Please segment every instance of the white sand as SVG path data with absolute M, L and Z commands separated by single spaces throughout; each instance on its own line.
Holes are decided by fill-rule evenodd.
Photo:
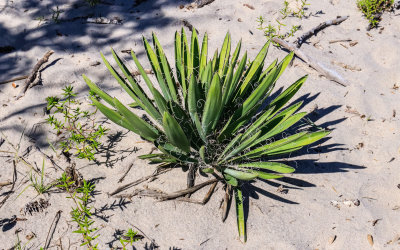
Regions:
M 400 107 L 400 89 L 393 89 L 394 85 L 400 86 L 400 11 L 384 14 L 380 29 L 366 31 L 367 22 L 352 1 L 338 0 L 311 1 L 307 13 L 325 12 L 305 19 L 287 18 L 288 24 L 301 24 L 303 28 L 296 36 L 324 21 L 332 19 L 339 15 L 349 15 L 350 19 L 337 26 L 332 26 L 320 32 L 300 48 L 305 52 L 340 73 L 351 83 L 345 88 L 327 80 L 297 58 L 282 76 L 276 87 L 287 86 L 306 73 L 310 77 L 296 97 L 307 101 L 303 111 L 317 110 L 309 116 L 319 125 L 333 129 L 329 139 L 319 146 L 305 150 L 289 159 L 298 170 L 285 181 L 264 182 L 258 181 L 244 187 L 249 207 L 247 223 L 248 241 L 245 245 L 238 241 L 234 206 L 224 224 L 220 219 L 219 203 L 223 193 L 221 184 L 206 206 L 173 201 L 156 202 L 151 198 L 136 198 L 121 207 L 115 206 L 100 213 L 107 221 L 94 217 L 101 236 L 96 240 L 101 250 L 119 246 L 113 235 L 117 229 L 123 230 L 135 225 L 164 249 L 399 249 L 400 225 L 400 173 L 398 169 L 400 154 L 399 125 Z M 230 30 L 234 44 L 242 37 L 243 47 L 253 59 L 266 40 L 257 28 L 256 18 L 261 15 L 268 21 L 277 17 L 283 1 L 238 1 L 218 0 L 200 9 L 187 10 L 178 7 L 186 1 L 147 1 L 135 8 L 123 1 L 94 8 L 82 7 L 81 1 L 21 1 L 6 1 L 0 2 L 0 46 L 11 45 L 16 48 L 15 52 L 0 55 L 0 81 L 27 74 L 48 49 L 55 50 L 48 67 L 42 72 L 43 86 L 35 86 L 19 101 L 14 100 L 21 87 L 13 88 L 11 83 L 0 85 L 0 129 L 12 143 L 17 144 L 23 130 L 27 136 L 34 125 L 44 121 L 45 97 L 59 94 L 62 87 L 72 84 L 82 98 L 88 90 L 81 77 L 82 72 L 114 95 L 130 101 L 103 65 L 89 66 L 94 62 L 101 61 L 99 51 L 110 57 L 109 46 L 117 51 L 133 48 L 139 55 L 139 60 L 147 65 L 141 40 L 142 34 L 149 39 L 153 30 L 163 45 L 169 60 L 173 59 L 173 33 L 182 27 L 181 19 L 186 19 L 200 31 L 200 36 L 208 32 L 211 52 L 221 46 L 225 33 Z M 71 202 L 62 194 L 53 193 L 43 196 L 52 204 L 42 213 L 21 215 L 20 211 L 28 201 L 39 199 L 30 187 L 16 200 L 17 195 L 28 185 L 23 183 L 30 170 L 26 165 L 19 163 L 16 190 L 0 210 L 0 220 L 14 215 L 27 221 L 18 221 L 14 227 L 0 234 L 0 249 L 9 249 L 17 240 L 15 229 L 22 229 L 19 235 L 23 246 L 27 241 L 26 236 L 33 232 L 36 236 L 26 246 L 36 250 L 44 244 L 51 223 L 58 209 L 63 211 L 51 244 L 55 250 L 58 243 L 66 250 L 70 243 L 73 250 L 79 248 L 80 236 L 71 232 L 77 228 L 69 216 Z M 98 165 L 81 160 L 76 163 L 85 179 L 98 178 L 96 200 L 93 205 L 96 209 L 107 208 L 120 200 L 106 195 L 121 184 L 116 183 L 133 161 L 134 165 L 122 184 L 152 173 L 155 167 L 137 159 L 137 155 L 148 153 L 152 146 L 141 142 L 140 138 L 112 124 L 106 124 L 112 134 L 122 130 L 124 135 L 112 148 L 108 160 L 105 151 L 97 156 L 102 164 Z M 178 169 L 144 185 L 170 192 L 186 188 L 186 174 Z M 51 21 L 51 11 L 58 5 L 61 10 L 60 20 L 92 14 L 109 18 L 117 16 L 124 20 L 122 25 L 86 24 L 83 19 L 55 24 Z M 56 156 L 47 143 L 56 137 L 47 124 L 39 124 L 33 135 L 36 143 L 23 136 L 20 153 L 35 143 L 47 154 Z M 0 157 L 0 183 L 12 179 L 12 158 Z M 267 62 L 286 56 L 286 52 L 270 46 Z M 46 161 L 48 181 L 61 176 L 61 171 L 53 169 L 50 162 Z M 41 166 L 42 155 L 34 150 L 25 158 Z M 134 244 L 137 250 L 149 246 L 150 242 L 147 238 Z M 352 47 L 346 42 L 328 43 L 339 39 L 350 39 L 359 43 Z M 348 207 L 342 201 L 358 199 L 361 205 Z M 340 63 L 362 69 L 358 71 L 342 69 Z M 281 184 L 290 191 L 282 195 L 276 191 Z M 134 70 L 133 62 L 127 54 L 120 53 Z M 5 142 L 0 149 L 5 152 L 13 149 Z M 67 166 L 62 157 L 55 158 L 63 168 Z M 34 19 L 41 16 L 50 19 L 44 23 Z M 374 245 L 370 246 L 367 234 L 373 235 Z M 10 186 L 1 188 L 1 200 Z M 205 189 L 192 197 L 201 199 Z M 255 6 L 253 10 L 242 5 L 246 3 Z M 340 209 L 332 205 L 330 201 L 337 201 Z M 136 153 L 132 152 L 133 146 L 141 149 Z M 330 245 L 330 238 L 335 236 L 335 241 Z M 104 146 L 110 146 L 105 137 Z M 380 220 L 373 226 L 371 221 Z M 393 117 L 394 109 L 399 115 Z

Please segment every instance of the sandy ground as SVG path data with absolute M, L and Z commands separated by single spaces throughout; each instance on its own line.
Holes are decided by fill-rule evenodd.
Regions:
M 326 79 L 298 59 L 288 68 L 279 81 L 277 89 L 287 86 L 304 74 L 309 74 L 309 80 L 296 96 L 307 104 L 301 110 L 312 112 L 308 117 L 320 126 L 333 130 L 329 139 L 284 159 L 298 170 L 284 179 L 271 182 L 258 181 L 244 186 L 245 204 L 247 211 L 248 242 L 244 245 L 238 241 L 234 208 L 224 224 L 220 219 L 219 203 L 223 195 L 222 185 L 218 185 L 216 193 L 205 206 L 174 201 L 157 202 L 150 198 L 117 199 L 106 195 L 117 187 L 152 173 L 155 167 L 136 157 L 150 151 L 152 146 L 134 135 L 110 123 L 104 125 L 111 129 L 97 156 L 98 164 L 76 159 L 77 167 L 85 178 L 96 182 L 95 219 L 100 236 L 97 240 L 100 250 L 119 246 L 116 232 L 132 227 L 138 228 L 148 237 L 134 244 L 136 249 L 151 249 L 151 239 L 162 249 L 400 249 L 400 173 L 398 169 L 400 156 L 400 103 L 400 11 L 384 14 L 381 28 L 366 31 L 367 23 L 353 1 L 337 0 L 311 0 L 306 14 L 322 13 L 305 19 L 287 18 L 288 24 L 302 24 L 302 29 L 295 36 L 339 15 L 350 15 L 349 19 L 338 26 L 332 26 L 317 34 L 301 47 L 303 51 L 341 74 L 350 83 L 348 87 L 342 87 Z M 113 95 L 129 100 L 103 65 L 90 66 L 101 60 L 99 51 L 110 57 L 109 46 L 117 50 L 134 49 L 142 62 L 146 62 L 141 37 L 150 38 L 153 31 L 157 34 L 168 56 L 172 61 L 174 32 L 182 27 L 183 18 L 194 25 L 203 37 L 204 31 L 209 34 L 210 52 L 220 46 L 227 31 L 231 32 L 234 44 L 242 37 L 244 47 L 252 59 L 266 40 L 257 28 L 256 18 L 261 15 L 267 20 L 275 20 L 282 5 L 281 0 L 259 1 L 238 1 L 218 0 L 200 9 L 178 8 L 190 2 L 161 0 L 146 1 L 134 7 L 130 1 L 116 1 L 90 8 L 80 1 L 19 1 L 3 0 L 0 4 L 0 46 L 10 45 L 16 48 L 12 53 L 0 54 L 0 81 L 27 74 L 48 49 L 56 51 L 42 72 L 43 85 L 29 89 L 22 99 L 14 100 L 24 81 L 14 82 L 20 87 L 14 88 L 11 83 L 0 85 L 0 130 L 9 142 L 20 145 L 20 156 L 30 146 L 37 146 L 50 155 L 64 168 L 68 165 L 62 157 L 55 154 L 48 146 L 55 138 L 54 132 L 44 122 L 45 97 L 59 94 L 62 87 L 72 84 L 83 101 L 88 89 L 80 76 L 83 72 Z M 71 232 L 77 229 L 69 214 L 71 203 L 62 192 L 39 196 L 30 187 L 17 198 L 18 194 L 27 186 L 26 180 L 30 170 L 25 164 L 18 163 L 15 191 L 0 209 L 0 220 L 14 215 L 25 220 L 3 227 L 0 236 L 0 249 L 9 249 L 17 242 L 17 229 L 20 240 L 29 249 L 38 249 L 43 246 L 57 211 L 62 211 L 50 245 L 52 249 L 80 249 L 80 236 Z M 143 185 L 169 192 L 183 189 L 187 183 L 185 173 L 175 170 Z M 11 181 L 13 175 L 12 154 L 0 153 L 0 182 Z M 50 206 L 42 212 L 25 215 L 22 211 L 26 203 L 40 199 L 49 200 Z M 122 25 L 85 23 L 88 15 L 122 19 Z M 46 176 L 48 181 L 58 178 L 62 173 L 46 160 Z M 34 149 L 24 157 L 27 161 L 41 165 L 44 156 Z M 285 56 L 286 52 L 271 46 L 267 62 Z M 57 6 L 61 11 L 58 24 L 51 20 L 52 10 Z M 135 164 L 122 183 L 117 183 L 131 163 Z M 11 186 L 0 187 L 0 200 L 6 196 Z M 5 142 L 0 146 L 1 151 L 14 151 L 9 143 Z M 329 43 L 339 39 L 350 39 L 357 44 L 352 47 L 349 42 Z M 120 53 L 133 70 L 133 62 L 127 54 Z M 201 190 L 194 198 L 201 199 L 207 190 Z M 276 191 L 281 184 L 287 190 L 287 194 Z M 367 235 L 373 236 L 373 246 L 369 241 Z M 35 235 L 28 243 L 27 237 Z M 243 5 L 250 4 L 254 10 Z M 354 69 L 344 69 L 345 65 Z

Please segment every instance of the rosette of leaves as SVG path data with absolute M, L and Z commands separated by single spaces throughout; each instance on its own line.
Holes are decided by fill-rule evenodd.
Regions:
M 144 70 L 135 53 L 131 50 L 131 55 L 151 95 L 148 96 L 114 50 L 111 51 L 119 70 L 112 66 L 105 57 L 101 55 L 106 66 L 121 86 L 134 101 L 134 105 L 124 105 L 116 97 L 112 97 L 104 92 L 84 75 L 84 79 L 92 91 L 96 93 L 106 104 L 94 99 L 92 101 L 104 115 L 117 124 L 137 134 L 157 147 L 161 153 L 140 156 L 144 159 L 148 159 L 153 162 L 186 166 L 204 173 L 210 173 L 224 183 L 229 190 L 233 190 L 236 203 L 239 235 L 242 241 L 246 241 L 246 236 L 241 183 L 259 178 L 264 179 L 282 178 L 283 174 L 292 173 L 295 169 L 270 158 L 290 153 L 319 140 L 330 132 L 322 130 L 314 132 L 303 131 L 286 137 L 279 136 L 305 116 L 305 112 L 296 113 L 303 102 L 287 105 L 289 101 L 304 83 L 307 77 L 302 77 L 272 100 L 268 99 L 277 81 L 293 57 L 293 53 L 288 54 L 281 62 L 275 60 L 268 67 L 264 63 L 270 42 L 266 43 L 252 62 L 247 66 L 247 51 L 239 58 L 241 47 L 241 40 L 231 54 L 231 38 L 228 32 L 221 49 L 208 58 L 208 38 L 206 33 L 201 44 L 194 28 L 189 42 L 184 29 L 180 32 L 175 32 L 175 58 L 174 65 L 170 64 L 156 36 L 152 34 L 153 46 L 143 37 L 145 49 L 159 88 L 156 87 Z M 128 106 L 138 106 L 146 112 L 151 119 L 143 119 L 134 113 Z

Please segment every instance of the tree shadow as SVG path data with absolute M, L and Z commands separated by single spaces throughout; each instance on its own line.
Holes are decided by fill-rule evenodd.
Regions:
M 27 74 L 27 69 L 32 68 L 35 61 L 31 58 L 20 56 L 21 52 L 28 51 L 35 47 L 51 49 L 57 51 L 78 53 L 90 50 L 97 51 L 105 46 L 122 41 L 127 39 L 126 32 L 121 32 L 122 29 L 127 27 L 137 33 L 141 33 L 152 27 L 160 28 L 182 22 L 177 18 L 164 16 L 162 9 L 168 7 L 178 7 L 188 1 L 159 0 L 145 1 L 133 1 L 113 0 L 101 1 L 98 5 L 91 7 L 83 0 L 73 0 L 66 3 L 60 0 L 48 1 L 37 0 L 17 1 L 11 1 L 7 0 L 0 11 L 1 14 L 5 12 L 15 15 L 20 15 L 39 25 L 35 27 L 23 25 L 12 28 L 0 23 L 0 32 L 2 39 L 0 46 L 12 45 L 16 50 L 6 54 L 0 54 L 0 76 L 7 78 Z M 122 21 L 122 25 L 89 23 L 86 19 L 90 17 L 104 17 L 110 19 L 116 17 Z M 57 12 L 57 7 L 60 11 L 58 19 L 53 15 Z M 26 65 L 22 67 L 14 67 L 17 65 Z M 85 36 L 90 42 L 84 41 Z

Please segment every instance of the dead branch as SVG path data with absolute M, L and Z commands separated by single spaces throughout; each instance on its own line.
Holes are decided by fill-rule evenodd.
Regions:
M 173 193 L 168 195 L 161 195 L 160 197 L 161 201 L 164 201 L 177 198 L 185 195 L 193 193 L 202 188 L 213 183 L 218 182 L 218 179 L 211 179 L 213 180 L 209 180 L 189 188 L 179 191 Z
M 130 165 L 127 170 L 124 174 L 118 181 L 118 183 L 121 183 L 124 179 L 131 169 L 133 165 L 133 163 L 131 164 Z
M 148 176 L 143 177 L 135 181 L 124 185 L 118 188 L 114 191 L 111 193 L 107 195 L 112 196 L 113 196 L 129 188 L 137 185 L 155 177 L 156 176 L 167 172 L 173 169 L 162 169 L 164 170 L 157 171 L 154 173 Z
M 16 98 L 17 100 L 24 96 L 29 87 L 35 79 L 38 72 L 41 66 L 48 61 L 49 57 L 55 52 L 51 50 L 47 52 L 46 53 L 41 60 L 39 60 L 34 67 L 32 71 L 27 78 L 20 92 Z
M 349 16 L 340 17 L 340 16 L 335 19 L 323 22 L 309 31 L 305 33 L 296 40 L 297 46 L 297 48 L 300 48 L 303 43 L 312 36 L 317 34 L 317 33 L 323 29 L 332 25 L 337 25 L 348 19 Z
M 221 217 L 223 223 L 226 219 L 228 215 L 231 202 L 232 198 L 232 191 L 231 185 L 227 184 L 225 188 L 225 195 L 222 201 L 222 206 Z
M 335 71 L 331 69 L 328 68 L 319 62 L 316 61 L 307 55 L 299 49 L 294 45 L 276 37 L 275 37 L 271 40 L 276 43 L 277 43 L 286 49 L 290 51 L 293 51 L 297 57 L 298 57 L 306 63 L 328 79 L 346 87 L 348 84 L 346 80 Z
M 11 82 L 22 80 L 28 78 L 28 75 L 23 75 L 25 76 L 14 77 L 16 78 L 11 78 L 11 79 L 0 82 L 0 86 L 2 84 L 5 84 Z
M 56 214 L 50 227 L 47 235 L 44 247 L 44 249 L 48 249 L 51 242 L 51 240 L 53 236 L 59 220 L 61 216 L 61 210 L 59 210 Z

